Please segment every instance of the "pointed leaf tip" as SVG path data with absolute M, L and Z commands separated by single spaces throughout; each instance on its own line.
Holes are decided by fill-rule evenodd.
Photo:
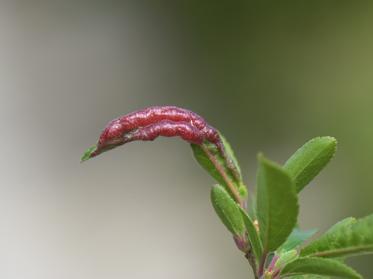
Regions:
M 90 147 L 86 150 L 81 158 L 81 162 L 83 162 L 91 158 L 92 158 L 92 154 L 97 150 L 97 146 L 95 145 L 94 145 Z
M 337 141 L 334 137 L 326 136 L 313 138 L 296 151 L 287 161 L 284 166 L 284 167 L 289 173 L 295 181 L 296 187 L 296 191 L 299 192 L 325 167 L 332 158 L 336 150 L 337 145 Z

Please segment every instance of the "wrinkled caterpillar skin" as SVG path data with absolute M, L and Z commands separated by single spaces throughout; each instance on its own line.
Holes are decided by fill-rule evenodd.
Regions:
M 224 146 L 218 131 L 207 123 L 201 116 L 189 110 L 173 106 L 155 106 L 150 107 L 130 113 L 113 120 L 107 124 L 100 136 L 98 142 L 93 151 L 89 153 L 88 158 L 92 158 L 104 152 L 123 144 L 137 140 L 146 141 L 151 141 L 160 136 L 171 137 L 177 136 L 190 143 L 201 145 L 206 141 L 215 145 L 218 151 L 225 159 L 229 167 L 237 179 L 241 178 L 231 159 L 226 153 Z
M 207 125 L 205 120 L 201 117 L 195 113 L 186 109 L 181 108 L 173 106 L 153 106 L 127 114 L 111 121 L 106 127 L 102 133 L 99 140 L 99 146 L 109 142 L 114 141 L 126 133 L 138 128 L 143 127 L 160 122 L 160 121 L 167 120 L 177 122 L 189 122 L 193 126 L 200 130 L 204 129 Z
M 130 113 L 113 120 L 109 122 L 100 136 L 97 146 L 97 150 L 93 153 L 91 157 L 95 156 L 114 147 L 136 139 L 141 140 L 153 140 L 159 136 L 168 136 L 166 137 L 178 136 L 191 143 L 202 144 L 204 140 L 214 143 L 222 154 L 226 154 L 218 132 L 215 128 L 209 126 L 203 118 L 195 113 L 186 109 L 173 106 L 154 106 Z M 130 136 L 134 137 L 130 141 Z M 178 123 L 181 125 L 176 125 Z
M 160 136 L 171 137 L 178 136 L 187 141 L 199 145 L 203 143 L 204 139 L 202 132 L 193 126 L 186 122 L 176 122 L 165 120 L 158 123 L 150 125 L 126 134 L 123 138 L 124 143 L 138 140 L 147 141 L 152 141 Z

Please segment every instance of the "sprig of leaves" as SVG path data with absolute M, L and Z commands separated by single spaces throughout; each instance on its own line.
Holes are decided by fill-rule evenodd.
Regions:
M 248 213 L 241 207 L 241 213 L 245 222 L 248 244 L 251 248 L 259 267 L 256 271 L 257 277 L 274 278 L 286 277 L 297 278 L 327 278 L 327 276 L 336 276 L 340 278 L 362 278 L 359 274 L 339 260 L 325 259 L 327 257 L 338 257 L 373 252 L 373 217 L 369 216 L 360 220 L 348 218 L 334 226 L 323 236 L 301 249 L 301 245 L 308 239 L 316 233 L 315 229 L 304 231 L 297 228 L 298 203 L 297 194 L 324 168 L 333 156 L 336 149 L 336 140 L 331 137 L 319 137 L 311 140 L 293 154 L 283 167 L 271 161 L 260 154 L 258 158 L 259 166 L 257 176 L 257 182 L 256 209 L 250 215 L 256 217 L 258 221 L 258 230 L 255 225 L 256 221 L 249 217 Z M 301 250 L 299 259 L 296 250 Z M 278 260 L 272 266 L 270 261 Z
M 241 170 L 232 148 L 224 137 L 214 129 L 210 128 L 218 138 L 211 139 L 206 131 L 185 122 L 188 127 L 194 129 L 197 135 L 203 135 L 205 139 L 200 145 L 196 139 L 191 145 L 196 160 L 219 184 L 214 186 L 211 191 L 211 201 L 218 216 L 233 237 L 238 248 L 243 251 L 251 266 L 257 279 L 279 279 L 283 278 L 300 279 L 327 279 L 331 276 L 349 279 L 358 279 L 363 278 L 357 272 L 345 264 L 341 258 L 369 253 L 373 253 L 373 215 L 360 219 L 349 217 L 337 223 L 317 239 L 304 246 L 305 241 L 312 237 L 316 230 L 303 231 L 297 227 L 297 220 L 299 208 L 297 195 L 328 163 L 335 154 L 337 142 L 333 137 L 318 137 L 310 140 L 295 152 L 286 162 L 283 166 L 268 159 L 262 155 L 258 154 L 258 163 L 256 195 L 252 194 L 247 205 L 248 193 L 242 177 Z M 161 126 L 163 130 L 189 140 L 187 132 L 191 129 L 182 130 L 170 130 L 168 126 Z M 97 144 L 88 149 L 82 157 L 82 161 L 97 155 Z M 173 108 L 171 109 L 184 112 L 183 117 L 200 120 L 207 125 L 202 118 L 189 111 Z M 166 114 L 161 116 L 179 119 L 172 115 Z M 106 148 L 113 148 L 121 144 L 115 144 Z M 150 120 L 157 122 L 158 117 Z M 149 140 L 145 134 L 143 140 Z M 247 208 L 251 209 L 248 213 Z

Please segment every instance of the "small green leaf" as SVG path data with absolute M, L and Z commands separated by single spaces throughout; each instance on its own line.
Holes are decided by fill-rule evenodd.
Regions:
M 285 266 L 281 273 L 282 275 L 286 275 L 311 274 L 320 275 L 335 276 L 339 278 L 354 279 L 360 279 L 363 277 L 354 270 L 348 266 L 338 261 L 334 260 L 315 257 L 308 257 L 304 258 L 299 258 Z
M 289 236 L 286 241 L 278 250 L 281 251 L 286 251 L 291 250 L 302 244 L 308 239 L 314 235 L 317 231 L 317 229 L 315 229 L 304 231 L 299 230 L 301 229 L 295 228 L 294 228 L 292 232 Z
M 287 161 L 284 166 L 284 167 L 290 174 L 294 180 L 296 185 L 296 191 L 299 192 L 324 168 L 333 156 L 336 150 L 337 142 L 335 138 L 331 137 L 318 137 L 309 141 L 296 151 Z
M 227 156 L 227 159 L 221 154 L 215 144 L 207 142 L 203 143 L 203 146 L 195 144 L 190 144 L 194 155 L 197 161 L 218 183 L 223 186 L 231 193 L 228 186 L 222 176 L 208 156 L 206 154 L 202 147 L 205 147 L 211 153 L 218 164 L 222 167 L 224 171 L 235 186 L 242 199 L 246 200 L 248 195 L 247 189 L 243 182 L 240 167 L 231 147 L 225 138 L 219 133 L 222 142 Z
M 351 217 L 344 219 L 333 226 L 323 235 L 302 249 L 301 254 L 303 256 L 334 257 L 333 258 L 352 256 L 362 254 L 373 253 L 373 214 L 364 218 L 357 220 Z
M 248 233 L 248 237 L 255 256 L 257 260 L 258 261 L 259 261 L 262 255 L 262 244 L 255 226 L 252 220 L 244 209 L 240 208 L 241 213 L 246 227 Z
M 86 150 L 81 158 L 81 162 L 83 162 L 91 158 L 92 153 L 96 151 L 97 147 L 98 146 L 94 145 L 90 147 Z
M 298 212 L 298 202 L 294 183 L 289 175 L 281 166 L 266 159 L 261 155 L 258 156 L 259 164 L 259 168 L 257 176 L 257 213 L 258 217 L 260 234 L 263 245 L 263 249 L 264 253 L 276 250 L 280 245 L 284 243 L 296 225 Z
M 221 220 L 230 232 L 235 236 L 244 236 L 246 231 L 244 221 L 240 211 L 240 207 L 237 204 L 223 187 L 219 185 L 215 185 L 211 191 L 211 200 L 214 208 L 217 214 Z
M 276 268 L 281 269 L 286 265 L 291 262 L 295 260 L 298 256 L 298 254 L 297 250 L 293 249 L 285 252 L 279 255 L 279 259 L 276 261 L 275 266 Z

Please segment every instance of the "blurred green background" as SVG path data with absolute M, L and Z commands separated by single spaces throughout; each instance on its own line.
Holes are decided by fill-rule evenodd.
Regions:
M 310 138 L 321 135 L 335 136 L 339 142 L 337 156 L 321 175 L 302 192 L 300 222 L 305 229 L 318 227 L 321 232 L 340 219 L 349 216 L 361 217 L 373 212 L 373 178 L 372 174 L 373 136 L 372 120 L 373 114 L 373 3 L 368 1 L 43 1 L 0 0 L 0 7 L 0 79 L 2 140 L 3 152 L 0 161 L 2 176 L 0 202 L 0 277 L 6 279 L 113 278 L 248 278 L 248 266 L 209 205 L 209 187 L 213 182 L 194 161 L 187 145 L 175 139 L 160 139 L 152 143 L 134 143 L 81 165 L 78 161 L 83 150 L 95 142 L 103 126 L 114 117 L 150 105 L 172 104 L 194 110 L 223 132 L 234 147 L 251 191 L 255 185 L 256 155 L 259 150 L 278 162 L 283 162 L 301 145 Z M 372 256 L 354 258 L 349 262 L 369 279 L 373 273 Z

